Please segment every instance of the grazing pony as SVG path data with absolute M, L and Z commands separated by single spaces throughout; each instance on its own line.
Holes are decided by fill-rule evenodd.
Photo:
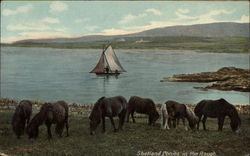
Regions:
M 12 118 L 12 126 L 13 130 L 17 137 L 19 139 L 22 134 L 24 133 L 25 126 L 26 122 L 28 126 L 30 118 L 32 111 L 32 105 L 31 101 L 27 100 L 22 100 L 17 106 L 15 110 L 15 112 Z
M 222 132 L 225 117 L 228 115 L 231 121 L 230 124 L 232 131 L 237 132 L 237 130 L 239 130 L 241 124 L 241 120 L 236 109 L 232 104 L 228 103 L 225 99 L 221 98 L 222 99 L 214 100 L 203 100 L 199 102 L 196 106 L 194 110 L 199 119 L 197 127 L 198 130 L 199 128 L 199 123 L 201 120 L 202 117 L 203 128 L 205 131 L 206 129 L 206 125 L 205 125 L 207 117 L 216 118 L 218 118 L 218 130 Z
M 116 97 L 104 98 L 106 97 L 101 97 L 95 104 L 89 117 L 90 121 L 90 133 L 91 135 L 95 134 L 95 131 L 97 127 L 101 121 L 102 119 L 103 132 L 105 132 L 105 117 L 109 117 L 114 129 L 114 132 L 118 131 L 119 129 L 122 130 L 122 126 L 123 126 L 126 114 L 127 106 L 127 102 L 125 98 L 121 96 L 114 96 Z M 113 117 L 118 116 L 119 118 L 119 123 L 118 130 L 116 127 L 113 118 Z
M 176 122 L 179 122 L 180 119 L 182 119 L 184 125 L 186 130 L 188 130 L 187 126 L 186 128 L 185 119 L 187 119 L 188 120 L 189 126 L 192 130 L 194 130 L 197 123 L 198 123 L 198 119 L 196 115 L 195 115 L 193 111 L 184 104 L 181 104 L 175 101 L 168 101 L 166 102 L 165 102 L 169 116 L 169 125 L 171 128 L 171 122 L 173 122 L 173 127 L 176 128 Z
M 170 129 L 168 123 L 169 123 L 168 119 L 169 121 L 169 117 L 167 109 L 166 104 L 162 104 L 160 110 L 162 122 L 161 127 L 161 129 L 165 130 L 166 128 L 169 129 Z
M 154 124 L 159 117 L 159 114 L 156 109 L 155 103 L 151 99 L 147 98 L 143 98 L 136 96 L 132 96 L 129 101 L 128 104 L 128 108 L 126 118 L 127 118 L 127 122 L 129 122 L 129 118 L 130 114 L 131 114 L 133 121 L 135 124 L 134 113 L 134 112 L 141 113 L 141 114 L 145 114 L 149 115 L 148 122 L 149 126 L 150 125 Z
M 27 132 L 30 139 L 32 138 L 36 139 L 38 136 L 39 130 L 39 126 L 45 123 L 47 127 L 48 138 L 51 139 L 52 137 L 51 130 L 51 126 L 52 124 L 56 124 L 55 130 L 59 137 L 61 137 L 65 125 L 66 127 L 67 132 L 67 136 L 69 135 L 68 132 L 68 105 L 66 102 L 62 101 L 58 101 L 54 103 L 46 103 L 41 106 L 40 112 L 35 115 L 29 124 L 27 128 Z

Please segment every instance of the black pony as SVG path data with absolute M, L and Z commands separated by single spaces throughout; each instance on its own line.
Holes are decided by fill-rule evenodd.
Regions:
M 96 102 L 89 117 L 90 121 L 90 134 L 93 135 L 95 130 L 101 121 L 102 119 L 103 131 L 104 133 L 105 131 L 105 117 L 109 117 L 114 128 L 115 133 L 118 129 L 122 129 L 122 127 L 124 123 L 125 118 L 127 109 L 127 102 L 125 98 L 121 96 L 115 96 L 117 97 L 112 97 L 108 98 L 102 97 Z M 117 130 L 116 128 L 113 119 L 114 116 L 118 116 L 119 118 L 119 126 Z
M 68 105 L 66 102 L 62 101 L 58 101 L 54 103 L 46 103 L 41 106 L 40 112 L 35 115 L 29 124 L 27 128 L 27 132 L 30 139 L 32 138 L 35 139 L 38 137 L 39 131 L 39 126 L 45 123 L 47 127 L 48 138 L 51 139 L 52 137 L 51 130 L 51 126 L 52 124 L 56 124 L 56 126 L 55 130 L 59 137 L 61 138 L 64 127 L 66 127 L 66 132 L 68 137 L 69 134 L 68 133 L 69 124 L 68 126 Z
M 15 112 L 12 118 L 12 126 L 13 130 L 18 138 L 18 140 L 23 133 L 25 128 L 26 123 L 29 124 L 30 117 L 32 113 L 32 105 L 31 101 L 27 100 L 22 100 L 17 106 L 15 110 Z
M 238 130 L 239 130 L 241 124 L 241 120 L 236 109 L 232 104 L 228 103 L 225 99 L 222 98 L 218 100 L 203 100 L 198 103 L 195 108 L 194 111 L 196 115 L 199 119 L 197 127 L 198 130 L 199 128 L 199 122 L 201 121 L 202 115 L 203 117 L 202 121 L 203 123 L 203 129 L 206 130 L 205 122 L 206 122 L 207 117 L 216 118 L 218 118 L 218 130 L 222 132 L 225 117 L 228 115 L 231 121 L 230 124 L 231 128 L 234 132 Z

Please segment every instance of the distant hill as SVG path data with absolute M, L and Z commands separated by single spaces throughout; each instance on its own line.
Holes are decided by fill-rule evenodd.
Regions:
M 192 37 L 249 37 L 249 23 L 213 23 L 209 24 L 201 24 L 186 26 L 176 26 L 160 28 L 153 29 L 134 34 L 131 36 L 165 36 L 169 37 L 171 36 L 175 37 L 179 36 Z
M 186 26 L 175 26 L 159 28 L 152 29 L 144 31 L 137 33 L 125 35 L 108 36 L 98 35 L 94 35 L 84 36 L 76 38 L 67 38 L 45 39 L 35 39 L 23 40 L 15 42 L 14 44 L 29 44 L 29 43 L 33 44 L 40 43 L 38 44 L 45 43 L 43 44 L 50 43 L 71 43 L 92 42 L 103 41 L 120 40 L 124 40 L 124 38 L 143 37 L 198 37 L 209 37 L 213 38 L 230 37 L 240 37 L 249 38 L 249 23 L 213 23 L 209 24 L 201 24 Z

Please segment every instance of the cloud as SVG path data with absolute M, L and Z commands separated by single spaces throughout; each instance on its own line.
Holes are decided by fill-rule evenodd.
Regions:
M 249 15 L 242 15 L 240 19 L 241 20 L 237 20 L 234 22 L 245 23 L 249 23 L 250 22 L 249 18 L 250 19 Z
M 25 25 L 20 24 L 16 25 L 8 25 L 7 29 L 19 31 L 22 31 L 18 33 L 15 34 L 18 34 L 14 37 L 9 37 L 5 38 L 1 37 L 1 43 L 11 43 L 19 40 L 34 39 L 43 39 L 50 38 L 69 37 L 73 37 L 70 33 L 70 29 L 69 29 L 65 27 L 51 27 L 44 25 L 33 24 Z
M 53 13 L 58 12 L 62 12 L 68 10 L 68 8 L 67 4 L 64 3 L 59 1 L 54 1 L 56 2 L 52 2 L 50 5 L 50 12 Z
M 191 11 L 188 9 L 178 9 L 177 12 L 184 14 L 189 13 Z
M 89 21 L 89 18 L 82 18 L 84 19 L 78 18 L 80 19 L 75 19 L 74 22 L 77 23 L 81 23 Z
M 97 26 L 87 26 L 83 28 L 83 30 L 92 31 L 94 31 L 100 27 Z
M 222 14 L 231 14 L 232 12 L 231 11 L 223 10 L 213 10 L 205 14 L 198 16 L 196 16 L 200 18 L 198 19 L 202 19 L 206 20 L 207 19 L 211 19 L 215 16 Z
M 28 11 L 32 10 L 33 6 L 34 5 L 29 4 L 27 5 L 20 6 L 13 10 L 9 9 L 4 9 L 2 13 L 4 16 L 16 15 L 17 14 L 30 12 Z
M 186 9 L 182 9 L 184 10 L 177 10 L 176 14 L 177 12 L 178 19 L 175 19 L 171 21 L 170 20 L 158 21 L 149 21 L 149 24 L 141 26 L 123 26 L 119 28 L 116 28 L 106 29 L 102 31 L 102 34 L 106 35 L 110 35 L 129 34 L 139 32 L 146 30 L 163 27 L 173 26 L 180 25 L 186 25 L 201 24 L 219 22 L 229 22 L 227 21 L 218 20 L 214 19 L 217 15 L 224 14 L 228 14 L 232 13 L 232 12 L 224 10 L 214 10 L 204 14 L 197 16 L 188 16 L 181 13 L 187 13 L 190 11 Z M 245 16 L 242 16 L 240 21 L 242 22 L 246 22 L 249 17 L 244 15 Z M 127 21 L 136 19 L 137 18 L 131 15 L 129 19 L 128 17 L 130 16 L 127 16 Z M 186 19 L 190 21 L 187 21 L 183 22 L 183 19 Z M 237 22 L 235 21 L 230 21 L 233 22 Z
M 184 20 L 182 19 L 191 20 L 196 19 L 199 17 L 193 16 L 184 15 L 190 12 L 189 9 L 179 9 L 174 13 L 177 15 L 178 19 Z
M 7 26 L 7 30 L 14 31 L 43 31 L 48 30 L 51 28 L 47 26 L 42 24 L 43 25 L 33 24 L 10 24 Z
M 26 39 L 33 39 L 40 38 L 38 39 L 49 38 L 66 37 L 68 37 L 72 36 L 63 32 L 51 32 L 47 31 L 49 32 L 21 32 L 19 33 L 20 37 L 22 37 Z
M 201 16 L 196 16 L 197 18 L 198 19 L 190 23 L 193 24 L 201 24 L 208 23 L 223 22 L 227 22 L 224 20 L 218 20 L 217 21 L 216 16 L 223 14 L 231 14 L 232 12 L 233 11 L 221 10 L 213 10 L 205 14 L 199 15 Z
M 101 32 L 102 35 L 123 35 L 132 33 L 137 32 L 135 31 L 129 30 L 131 31 L 123 29 L 118 29 L 112 28 L 110 29 L 106 29 Z
M 53 32 L 49 31 L 41 32 L 32 32 L 28 31 L 30 32 L 22 32 L 18 33 L 18 36 L 12 37 L 2 38 L 1 36 L 1 43 L 10 43 L 21 40 L 34 39 L 40 39 L 57 38 L 64 37 L 66 38 L 73 37 L 72 35 L 64 32 Z
M 142 18 L 148 15 L 145 13 L 141 13 L 143 14 L 136 15 L 138 16 L 130 14 L 126 15 L 123 19 L 118 22 L 120 24 L 126 24 L 136 20 L 140 18 Z
M 184 22 L 186 23 L 193 24 L 210 23 L 216 22 L 220 22 L 220 21 L 215 19 L 216 16 L 223 14 L 231 14 L 232 12 L 233 11 L 221 10 L 213 10 L 204 14 L 196 16 L 193 16 L 185 15 L 190 12 L 189 11 L 188 9 L 179 9 L 174 13 L 176 14 L 178 18 L 175 20 L 194 20 L 191 22 Z
M 176 14 L 178 18 L 178 19 L 182 19 L 182 20 L 184 19 L 191 20 L 199 18 L 195 16 L 191 16 L 185 15 L 179 12 L 176 12 Z
M 151 13 L 158 16 L 161 16 L 162 14 L 159 10 L 152 8 L 148 8 L 150 9 L 146 9 L 144 12 L 137 15 L 135 15 L 129 14 L 123 17 L 118 23 L 119 24 L 126 24 L 134 21 L 145 17 L 149 15 L 146 13 Z
M 56 24 L 60 23 L 60 20 L 57 18 L 45 17 L 47 18 L 43 18 L 41 21 L 44 23 Z
M 155 14 L 153 15 L 161 16 L 162 14 L 159 10 L 152 8 L 150 8 L 145 11 L 147 12 Z
M 7 26 L 7 30 L 12 31 L 34 31 L 41 32 L 46 31 L 63 32 L 69 32 L 69 29 L 65 27 L 51 27 L 47 25 L 43 24 L 45 23 L 38 23 L 40 22 L 36 23 L 22 24 L 10 24 Z

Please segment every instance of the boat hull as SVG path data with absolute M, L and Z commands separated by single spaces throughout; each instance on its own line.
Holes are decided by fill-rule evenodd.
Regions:
M 120 73 L 94 73 L 98 76 L 116 76 L 120 75 Z

